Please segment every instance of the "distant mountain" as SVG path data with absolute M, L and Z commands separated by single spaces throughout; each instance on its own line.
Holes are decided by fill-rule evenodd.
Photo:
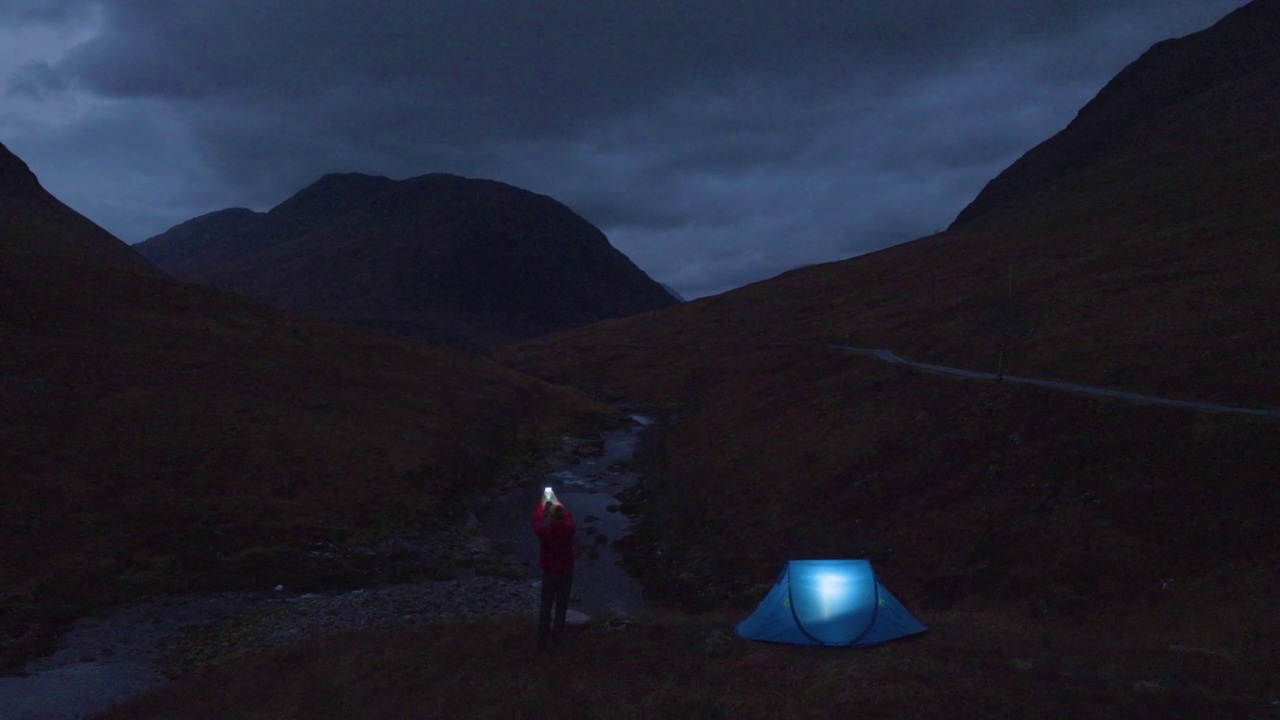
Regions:
M 681 302 L 686 302 L 686 300 L 680 293 L 670 286 L 664 283 L 662 285 L 663 289 L 667 291 L 672 297 Z
M 498 182 L 435 173 L 401 181 L 349 172 L 327 175 L 266 213 L 234 208 L 201 216 L 135 246 L 139 252 L 176 277 L 242 293 L 281 309 L 447 345 L 480 346 L 540 335 L 601 320 L 622 317 L 674 305 L 679 301 L 614 248 L 599 230 L 556 200 Z

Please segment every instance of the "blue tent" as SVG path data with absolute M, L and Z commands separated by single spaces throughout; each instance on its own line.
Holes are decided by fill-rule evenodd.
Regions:
M 736 633 L 745 639 L 816 646 L 868 646 L 919 633 L 926 630 L 876 578 L 870 562 L 866 560 L 794 560 L 787 562 L 775 584 L 751 615 L 736 626 Z

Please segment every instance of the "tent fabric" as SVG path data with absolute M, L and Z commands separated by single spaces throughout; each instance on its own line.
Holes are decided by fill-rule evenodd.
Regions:
M 751 615 L 736 626 L 735 631 L 741 637 L 753 640 L 816 646 L 869 646 L 916 634 L 926 630 L 877 579 L 869 561 L 840 559 L 836 560 L 795 560 L 787 562 L 775 583 Z

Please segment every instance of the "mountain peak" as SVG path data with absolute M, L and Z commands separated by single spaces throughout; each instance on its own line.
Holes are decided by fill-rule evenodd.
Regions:
M 43 188 L 29 166 L 6 147 L 0 143 L 0 253 L 8 259 L 20 259 L 25 263 L 36 263 L 48 266 L 74 264 L 96 264 L 123 266 L 154 273 L 154 267 L 126 244 L 55 198 Z
M 300 220 L 321 212 L 350 211 L 395 188 L 398 182 L 386 177 L 353 172 L 341 173 L 327 173 L 275 207 L 267 213 L 274 217 L 294 218 Z
M 379 192 L 395 186 L 398 182 L 386 176 L 352 172 L 331 172 L 323 175 L 314 182 L 302 189 L 297 195 L 312 193 L 330 193 L 337 192 L 344 193 Z
M 37 178 L 26 163 L 10 151 L 4 144 L 0 142 L 0 197 L 15 199 L 25 197 L 34 197 L 44 192 Z
M 352 186 L 385 186 L 396 182 L 384 175 L 374 175 L 357 172 L 331 172 L 324 174 L 309 187 Z
M 1089 167 L 1135 140 L 1132 133 L 1144 122 L 1181 103 L 1280 62 L 1280 0 L 1256 0 L 1227 15 L 1215 25 L 1184 37 L 1158 42 L 1106 84 L 1065 129 L 1026 153 L 991 181 L 957 217 L 950 229 L 959 229 L 1035 194 L 1065 177 Z
M 240 292 L 283 309 L 455 346 L 484 346 L 675 305 L 678 301 L 615 248 L 600 230 L 556 199 L 497 181 L 434 173 L 398 180 L 356 173 L 330 173 L 259 217 L 210 216 L 186 223 L 136 246 L 140 252 L 177 277 Z

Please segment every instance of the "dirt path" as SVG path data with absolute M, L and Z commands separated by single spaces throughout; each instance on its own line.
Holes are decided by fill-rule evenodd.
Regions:
M 1065 382 L 1007 375 L 1000 376 L 994 373 L 977 371 L 907 360 L 886 349 L 874 349 L 837 345 L 831 345 L 835 350 L 872 357 L 888 363 L 908 366 L 922 371 L 949 375 L 969 379 L 1000 380 L 1011 383 L 1031 385 L 1055 390 L 1103 397 L 1141 404 L 1204 411 L 1280 418 L 1280 409 L 1250 408 L 1170 398 Z

